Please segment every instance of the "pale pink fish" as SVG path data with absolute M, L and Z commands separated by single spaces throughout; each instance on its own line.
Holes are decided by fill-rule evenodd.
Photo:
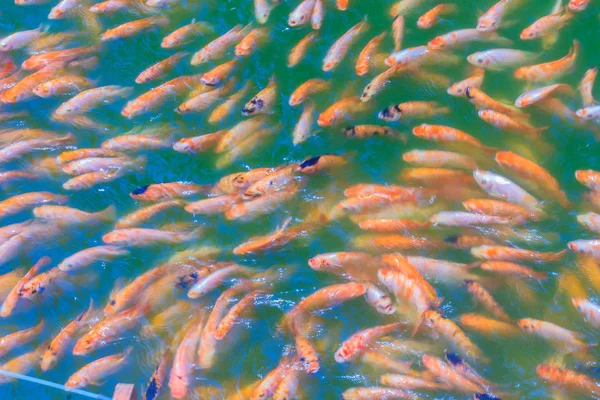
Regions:
M 591 106 L 579 109 L 576 111 L 576 115 L 580 118 L 584 120 L 590 120 L 588 121 L 597 120 L 595 121 L 600 120 L 600 105 L 595 105 Z
M 317 30 L 321 28 L 324 18 L 325 10 L 324 12 L 323 0 L 316 0 L 315 4 L 311 18 L 311 25 L 313 29 Z
M 58 4 L 51 9 L 48 15 L 48 20 L 55 20 L 64 18 L 70 14 L 75 11 L 76 8 L 82 7 L 86 7 L 83 0 L 61 0 Z
M 589 4 L 591 0 L 570 0 L 568 6 L 569 10 L 576 12 L 580 12 L 585 10 Z
M 403 161 L 423 167 L 434 168 L 439 168 L 443 167 L 463 169 L 472 170 L 477 169 L 477 163 L 470 157 L 459 153 L 437 150 L 413 150 L 403 154 Z
M 507 224 L 511 223 L 511 219 L 509 218 L 493 216 L 468 212 L 456 211 L 442 211 L 431 216 L 429 220 L 434 226 L 436 225 L 454 227 L 459 227 L 483 225 Z
M 572 298 L 572 303 L 583 316 L 586 322 L 596 329 L 600 329 L 600 306 L 590 301 L 589 299 L 580 297 Z
M 556 94 L 560 94 L 569 96 L 573 96 L 575 94 L 574 90 L 570 85 L 566 84 L 555 84 L 546 86 L 530 90 L 520 95 L 515 102 L 515 105 L 520 108 L 526 107 L 547 98 L 551 95 Z
M 209 43 L 193 55 L 191 61 L 191 65 L 198 65 L 221 57 L 225 55 L 227 49 L 231 47 L 238 42 L 250 32 L 251 26 L 242 27 L 242 25 L 237 25 L 218 38 Z
M 191 322 L 184 337 L 178 346 L 175 355 L 170 375 L 168 384 L 172 397 L 176 399 L 183 399 L 187 398 L 192 377 L 191 376 L 192 370 L 195 364 L 196 349 L 200 340 L 202 332 L 204 328 L 204 319 L 203 317 L 198 321 Z
M 507 10 L 511 2 L 517 2 L 512 0 L 500 0 L 489 9 L 478 19 L 477 26 L 477 30 L 481 32 L 492 32 L 497 30 L 501 26 L 503 17 Z
M 491 70 L 503 70 L 509 68 L 515 68 L 529 64 L 539 57 L 538 53 L 529 52 L 515 49 L 491 49 L 471 54 L 467 57 L 467 61 L 474 66 Z
M 600 259 L 600 240 L 596 239 L 585 240 L 581 239 L 583 240 L 578 240 L 572 241 L 568 243 L 568 247 L 571 251 L 582 254 L 589 255 L 597 259 Z
M 305 141 L 312 135 L 312 127 L 314 123 L 315 107 L 312 103 L 306 104 L 300 117 L 292 133 L 294 147 Z
M 20 49 L 25 47 L 43 35 L 43 32 L 41 26 L 36 29 L 16 32 L 10 35 L 3 38 L 0 42 L 0 51 L 5 52 Z
M 133 87 L 123 87 L 115 85 L 107 86 L 89 89 L 79 93 L 59 106 L 55 113 L 62 116 L 78 114 L 82 114 L 94 108 L 104 105 L 110 104 L 120 99 L 130 96 L 133 91 Z
M 369 284 L 367 290 L 365 294 L 365 299 L 367 303 L 371 306 L 379 313 L 385 315 L 390 315 L 395 313 L 397 309 L 392 300 L 390 296 L 384 291 L 374 284 Z
M 505 46 L 510 46 L 514 43 L 506 38 L 500 36 L 495 32 L 482 32 L 475 29 L 469 29 L 467 28 L 453 31 L 437 37 L 428 42 L 427 46 L 431 49 L 448 49 L 462 46 L 472 42 L 487 42 Z
M 129 355 L 132 351 L 132 347 L 129 347 L 125 352 L 100 358 L 86 365 L 69 377 L 64 386 L 75 388 L 83 388 L 91 385 L 96 386 L 102 385 L 107 377 L 115 374 L 123 368 L 128 361 Z
M 197 282 L 189 289 L 187 296 L 192 299 L 196 299 L 202 297 L 216 288 L 224 282 L 236 276 L 247 276 L 250 271 L 248 268 L 232 263 L 232 264 L 219 269 L 213 272 Z
M 313 11 L 315 6 L 316 0 L 302 0 L 300 4 L 289 14 L 288 21 L 288 25 L 292 27 L 299 26 L 306 24 L 310 21 Z
M 215 356 L 218 349 L 218 341 L 215 335 L 220 322 L 226 314 L 227 308 L 233 296 L 235 296 L 238 292 L 238 288 L 232 287 L 223 292 L 216 301 L 207 320 L 203 330 L 197 352 L 197 362 L 196 367 L 199 369 L 209 369 L 214 365 L 216 358 Z
M 587 70 L 579 86 L 580 93 L 584 107 L 588 107 L 597 104 L 597 103 L 593 96 L 592 92 L 593 88 L 598 72 L 598 68 L 594 67 Z
M 447 90 L 447 94 L 457 97 L 461 97 L 465 95 L 466 88 L 470 88 L 473 87 L 478 89 L 482 86 L 484 78 L 484 74 L 482 71 L 481 73 L 474 75 L 463 80 L 455 83 L 450 86 Z
M 58 267 L 61 271 L 70 272 L 79 270 L 87 267 L 93 263 L 99 261 L 108 261 L 118 257 L 129 255 L 129 251 L 116 246 L 104 245 L 87 248 L 69 256 L 59 263 Z
M 334 43 L 328 51 L 323 61 L 323 65 L 322 70 L 326 72 L 335 69 L 346 55 L 350 46 L 357 41 L 362 33 L 368 29 L 368 24 L 366 20 L 363 20 L 351 28 Z
M 428 1 L 426 0 L 400 0 L 393 5 L 389 10 L 389 16 L 394 17 L 398 15 L 405 15 L 410 13 Z
M 509 179 L 491 172 L 482 170 L 477 170 L 473 172 L 473 174 L 475 180 L 482 189 L 487 192 L 490 196 L 495 197 L 524 206 L 530 209 L 535 209 L 540 204 L 533 196 Z
M 385 64 L 389 66 L 394 66 L 415 65 L 431 53 L 431 49 L 426 46 L 425 45 L 404 49 L 393 53 L 385 59 Z
M 257 21 L 261 24 L 265 24 L 268 20 L 270 14 L 276 3 L 273 1 L 271 5 L 269 0 L 254 0 L 254 14 Z

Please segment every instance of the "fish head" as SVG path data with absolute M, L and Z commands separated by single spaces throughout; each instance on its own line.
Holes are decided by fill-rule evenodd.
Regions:
M 476 27 L 477 31 L 484 32 L 491 32 L 496 31 L 497 27 L 497 20 L 493 18 L 484 16 L 484 17 L 479 18 L 478 22 Z
M 417 22 L 417 26 L 421 29 L 428 29 L 432 27 L 434 20 L 435 19 L 427 15 L 424 15 L 419 18 Z
M 289 16 L 288 21 L 288 25 L 292 27 L 304 24 L 306 21 L 307 17 L 303 11 L 305 10 L 294 10 Z
M 55 7 L 53 8 L 52 8 L 48 16 L 48 19 L 53 20 L 61 19 L 67 15 L 66 10 L 61 7 Z
M 49 85 L 42 84 L 33 88 L 33 93 L 39 97 L 47 97 L 51 95 L 51 92 L 49 87 L 47 86 Z
M 568 245 L 567 245 L 570 250 L 576 252 L 580 252 L 581 250 L 581 249 L 578 242 L 576 241 L 571 241 L 573 242 L 569 242 Z
M 583 11 L 587 6 L 589 2 L 589 0 L 570 0 L 569 5 L 568 3 L 568 8 L 573 11 Z
M 336 362 L 339 363 L 345 363 L 345 362 L 350 360 L 350 359 L 353 355 L 354 351 L 353 353 L 351 346 L 343 344 L 335 353 L 334 356 Z
M 8 51 L 13 50 L 13 45 L 12 47 L 10 43 L 8 40 L 4 39 L 5 40 L 0 41 L 0 49 L 3 51 Z
M 425 124 L 421 124 L 421 125 L 414 127 L 412 131 L 415 136 L 422 137 L 428 134 L 429 130 L 429 125 Z
M 522 318 L 524 319 L 520 319 L 516 322 L 522 331 L 530 333 L 535 331 L 536 325 L 534 320 L 527 318 Z
M 43 355 L 40 363 L 40 367 L 43 371 L 47 371 L 54 368 L 58 362 L 57 351 L 52 347 L 51 343 L 47 348 Z
M 86 335 L 77 341 L 73 349 L 73 355 L 86 355 L 93 351 L 96 348 L 95 343 L 92 339 Z
M 531 40 L 536 38 L 539 36 L 537 30 L 532 26 L 523 30 L 520 35 L 520 39 L 523 40 Z
M 469 63 L 478 67 L 485 67 L 489 66 L 490 62 L 490 57 L 486 56 L 484 52 L 477 52 L 468 56 L 467 59 Z
M 576 111 L 576 115 L 581 118 L 584 119 L 588 120 L 592 120 L 600 118 L 600 114 L 596 112 L 593 111 L 599 108 L 596 107 L 594 108 L 589 107 L 587 108 L 583 108 Z
M 523 68 L 519 68 L 514 72 L 513 76 L 517 79 L 521 80 L 525 80 L 526 78 L 526 72 Z
M 147 191 L 150 185 L 146 185 L 133 190 L 130 194 L 130 196 L 135 199 L 138 199 L 142 197 Z
M 572 302 L 573 306 L 579 310 L 581 313 L 582 309 L 582 303 L 583 303 L 585 299 L 578 297 L 574 297 L 573 299 L 572 297 Z
M 331 265 L 333 264 L 329 263 L 328 259 L 329 258 L 324 255 L 321 255 L 310 258 L 308 261 L 308 265 L 314 270 L 326 270 L 333 266 Z
M 259 5 L 255 9 L 255 17 L 259 24 L 265 24 L 268 20 L 271 11 L 270 7 L 266 2 L 258 4 L 258 1 L 254 3 Z
M 322 127 L 329 126 L 334 123 L 334 122 L 336 118 L 336 111 L 334 110 L 327 110 L 322 113 L 319 116 L 317 121 L 318 125 Z

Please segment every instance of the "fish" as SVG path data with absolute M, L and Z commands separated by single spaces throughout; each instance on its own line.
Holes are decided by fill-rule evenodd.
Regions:
M 206 193 L 208 188 L 206 186 L 188 182 L 167 182 L 169 183 L 153 184 L 140 187 L 130 193 L 130 197 L 136 200 L 145 201 L 162 201 L 191 196 Z
M 444 115 L 450 113 L 450 108 L 440 106 L 439 103 L 431 101 L 411 101 L 390 106 L 389 106 L 378 113 L 378 118 L 387 121 L 395 121 L 403 119 L 422 118 L 431 118 L 438 115 Z
M 61 261 L 57 266 L 61 271 L 68 272 L 74 272 L 87 267 L 94 262 L 99 261 L 108 261 L 118 257 L 129 255 L 129 251 L 115 246 L 94 246 L 77 252 Z
M 169 350 L 165 350 L 162 354 L 160 358 L 159 362 L 150 379 L 144 393 L 144 400 L 154 400 L 158 398 L 164 390 L 165 381 L 169 371 L 169 363 L 173 357 Z
M 145 228 L 126 228 L 114 230 L 102 236 L 102 240 L 106 244 L 118 246 L 122 246 L 141 247 L 168 243 L 173 244 L 189 242 L 198 238 L 202 233 L 204 229 L 200 226 L 193 229 L 184 230 L 174 227 L 176 230 Z
M 510 9 L 511 2 L 507 0 L 500 0 L 496 3 L 482 15 L 479 18 L 477 22 L 477 30 L 481 32 L 493 32 L 500 28 L 502 24 L 505 15 Z
M 316 111 L 314 104 L 309 103 L 304 106 L 303 111 L 292 133 L 293 144 L 296 146 L 306 141 L 312 134 L 312 126 L 314 122 L 314 115 Z
M 370 40 L 360 53 L 356 64 L 355 71 L 358 76 L 363 76 L 369 72 L 371 63 L 371 59 L 375 54 L 382 41 L 385 37 L 387 33 L 383 32 Z
M 27 47 L 30 43 L 35 41 L 44 35 L 43 27 L 41 26 L 35 29 L 20 31 L 13 33 L 7 36 L 0 40 L 0 51 L 5 52 L 12 51 L 20 49 Z
M 479 89 L 466 87 L 465 92 L 465 97 L 478 109 L 483 109 L 492 110 L 506 115 L 515 118 L 527 119 L 529 115 L 510 106 L 500 103 Z
M 473 360 L 479 360 L 483 362 L 487 362 L 487 358 L 479 347 L 473 343 L 457 325 L 449 319 L 445 318 L 435 311 L 431 310 L 426 310 L 421 317 L 421 322 L 432 328 L 434 332 L 454 347 L 458 353 L 467 358 Z M 417 325 L 413 334 L 417 332 L 419 325 Z
M 267 86 L 252 98 L 242 109 L 242 115 L 247 116 L 251 115 L 268 114 L 273 113 L 278 94 L 278 86 L 274 78 L 271 77 Z
M 318 156 L 309 158 L 300 163 L 298 167 L 298 171 L 303 174 L 315 174 L 332 169 L 338 169 L 343 166 L 347 164 L 345 157 L 337 155 L 328 154 Z
M 235 50 L 235 55 L 239 57 L 243 57 L 251 55 L 256 49 L 264 45 L 269 42 L 270 38 L 269 30 L 265 28 L 256 28 L 251 31 L 236 45 Z
M 322 70 L 326 72 L 333 70 L 338 66 L 345 57 L 349 49 L 360 37 L 369 26 L 366 20 L 363 20 L 351 28 L 345 33 L 330 47 L 323 61 Z
M 89 213 L 78 209 L 65 206 L 43 205 L 33 209 L 33 215 L 38 218 L 48 221 L 52 221 L 59 225 L 65 225 L 69 226 L 81 224 L 88 225 L 86 224 L 92 225 L 102 223 L 113 222 L 116 218 L 116 210 L 114 205 L 109 206 L 103 210 L 95 213 Z
M 465 90 L 468 88 L 479 88 L 482 86 L 485 74 L 483 69 L 476 74 L 461 81 L 457 82 L 453 84 L 447 89 L 447 93 L 451 95 L 456 97 L 460 97 L 464 96 Z
M 531 82 L 547 82 L 547 81 L 559 79 L 571 71 L 574 65 L 580 51 L 580 43 L 576 40 L 574 40 L 573 45 L 570 49 L 568 54 L 562 58 L 558 60 L 546 63 L 521 67 L 514 71 L 514 77 L 519 80 L 525 80 Z
M 568 4 L 568 9 L 575 12 L 580 12 L 585 10 L 589 4 L 590 0 L 570 0 Z
M 191 370 L 196 363 L 194 362 L 195 350 L 200 340 L 202 332 L 205 326 L 205 319 L 203 314 L 188 324 L 185 335 L 177 347 L 174 358 L 173 365 L 170 372 L 168 385 L 172 397 L 178 399 L 186 398 L 189 390 L 191 376 Z
M 413 150 L 403 154 L 402 158 L 405 162 L 428 168 L 443 168 L 441 167 L 473 170 L 477 169 L 477 163 L 471 157 L 454 152 L 435 150 Z
M 434 7 L 419 17 L 417 21 L 417 27 L 421 29 L 429 29 L 438 24 L 443 17 L 451 15 L 456 14 L 459 10 L 457 6 L 453 4 L 439 4 Z
M 467 44 L 473 42 L 480 42 L 491 43 L 502 46 L 510 46 L 514 43 L 506 38 L 500 36 L 495 32 L 485 32 L 475 29 L 461 29 L 459 30 L 453 31 L 443 35 L 436 37 L 427 43 L 427 47 L 432 50 L 449 49 L 465 46 Z
M 198 21 L 180 27 L 163 38 L 161 42 L 161 47 L 170 49 L 174 48 L 178 48 L 193 41 L 197 37 L 205 35 L 214 32 L 214 29 L 212 25 L 203 21 Z
M 409 399 L 414 397 L 412 394 L 401 389 L 381 387 L 354 387 L 347 389 L 340 395 L 343 400 L 353 400 L 382 399 Z
M 584 107 L 589 107 L 597 104 L 592 93 L 592 89 L 594 88 L 594 84 L 596 80 L 596 76 L 598 75 L 598 68 L 594 67 L 587 70 L 583 76 L 579 85 L 579 92 L 581 96 L 581 100 L 583 103 Z
M 487 291 L 481 284 L 473 280 L 465 280 L 465 285 L 467 290 L 474 300 L 495 317 L 500 320 L 507 321 L 511 321 L 511 319 L 501 305 L 493 298 L 492 294 Z
M 28 209 L 45 204 L 55 203 L 56 204 L 63 204 L 69 201 L 69 196 L 55 194 L 50 192 L 30 192 L 11 197 L 0 202 L 0 217 L 6 217 L 17 214 Z
M 573 18 L 573 14 L 569 12 L 562 12 L 565 11 L 561 8 L 560 10 L 549 15 L 544 16 L 540 18 L 521 32 L 520 37 L 521 40 L 531 40 L 555 33 L 567 24 L 568 21 Z
M 230 96 L 226 101 L 219 105 L 213 110 L 209 116 L 208 121 L 209 123 L 214 124 L 221 122 L 226 118 L 234 113 L 234 111 L 238 109 L 238 104 L 247 94 L 250 89 L 250 84 L 246 83 L 240 90 Z M 222 132 L 225 134 L 225 131 L 219 131 Z
M 522 336 L 522 332 L 516 324 L 503 320 L 494 319 L 480 314 L 468 313 L 460 316 L 458 321 L 461 326 L 468 331 L 472 331 L 487 337 L 494 338 L 503 338 L 518 337 Z
M 119 229 L 137 227 L 141 225 L 153 217 L 170 209 L 178 207 L 182 207 L 186 204 L 183 200 L 177 199 L 172 200 L 167 200 L 138 209 L 120 218 L 115 225 L 115 229 Z
M 221 58 L 230 47 L 239 42 L 242 38 L 248 34 L 251 29 L 250 25 L 244 27 L 241 25 L 236 25 L 230 30 L 208 44 L 192 55 L 191 64 L 193 66 L 208 62 L 215 59 Z
M 77 340 L 73 349 L 73 355 L 80 356 L 88 354 L 115 341 L 120 339 L 122 334 L 139 326 L 141 320 L 149 310 L 149 303 L 139 303 L 134 307 L 125 310 L 121 312 L 106 318 L 93 327 L 92 329 Z
M 90 321 L 94 314 L 93 301 L 90 301 L 90 305 L 88 309 L 80 314 L 72 321 L 63 328 L 52 340 L 43 354 L 40 363 L 40 367 L 43 371 L 47 371 L 56 367 L 59 362 L 71 348 L 74 343 L 76 334 Z
M 596 328 L 600 327 L 600 307 L 588 299 L 586 298 L 577 297 L 572 299 L 572 303 L 575 308 L 581 313 L 585 321 L 593 327 Z
M 120 99 L 129 97 L 134 89 L 130 87 L 123 87 L 115 85 L 110 85 L 101 87 L 84 90 L 62 104 L 56 109 L 55 113 L 61 116 L 83 114 L 93 109 L 103 105 L 110 104 Z
M 554 84 L 552 85 L 546 86 L 534 89 L 526 92 L 520 95 L 515 102 L 515 106 L 520 108 L 527 107 L 540 101 L 544 99 L 553 94 L 560 94 L 569 96 L 573 96 L 574 92 L 573 88 L 569 85 L 565 84 Z
M 307 24 L 310 20 L 317 0 L 302 0 L 294 10 L 289 14 L 287 22 L 290 27 L 301 26 Z
M 481 269 L 485 271 L 507 276 L 512 276 L 522 278 L 545 280 L 549 277 L 546 272 L 538 272 L 528 267 L 508 261 L 493 261 L 486 261 L 481 264 Z
M 523 206 L 535 212 L 538 209 L 539 201 L 515 183 L 507 178 L 489 171 L 479 170 L 474 170 L 473 176 L 478 185 L 491 196 L 513 203 Z
M 529 52 L 515 49 L 491 49 L 471 54 L 467 57 L 467 61 L 471 64 L 477 67 L 497 71 L 521 67 L 530 63 L 539 57 L 538 53 Z
M 180 61 L 186 57 L 191 53 L 188 52 L 179 52 L 171 56 L 152 65 L 144 70 L 134 79 L 137 84 L 142 84 L 154 80 L 162 78 L 174 69 Z
M 460 374 L 452 367 L 440 359 L 426 354 L 422 359 L 423 364 L 428 371 L 431 372 L 436 379 L 447 384 L 457 391 L 468 393 L 476 393 L 485 392 L 485 389 L 479 384 L 468 379 Z
M 103 41 L 109 41 L 127 38 L 134 36 L 142 32 L 159 27 L 165 27 L 169 22 L 168 17 L 149 17 L 128 22 L 107 30 L 101 34 L 100 39 Z
M 258 297 L 262 296 L 266 293 L 260 290 L 256 290 L 247 294 L 239 300 L 239 302 L 234 305 L 220 321 L 215 331 L 214 335 L 217 340 L 223 340 L 234 326 L 235 324 L 239 324 L 239 320 L 243 312 L 254 307 Z
M 66 387 L 79 388 L 83 388 L 91 385 L 96 386 L 102 385 L 105 381 L 104 378 L 115 374 L 121 370 L 129 360 L 129 356 L 132 350 L 132 347 L 128 347 L 124 352 L 104 357 L 96 360 L 86 365 L 69 377 L 65 385 Z
M 351 361 L 358 357 L 363 350 L 369 346 L 380 337 L 385 336 L 402 328 L 406 325 L 400 322 L 377 326 L 356 332 L 342 343 L 336 351 L 334 355 L 336 362 L 343 363 Z
M 17 374 L 29 374 L 39 362 L 39 360 L 44 350 L 48 345 L 44 343 L 32 351 L 23 354 L 11 359 L 0 365 L 0 368 L 4 371 L 11 372 Z M 0 378 L 0 384 L 4 384 L 15 381 L 14 378 L 4 375 Z
M 45 69 L 43 68 L 53 66 L 54 69 L 64 67 L 64 63 L 71 62 L 75 60 L 90 56 L 98 52 L 100 46 L 94 45 L 90 46 L 83 46 L 60 50 L 45 52 L 37 54 L 31 56 L 22 63 L 21 67 L 26 70 L 34 70 L 39 71 Z
M 536 372 L 539 377 L 545 381 L 549 382 L 553 385 L 555 385 L 587 395 L 592 396 L 598 396 L 600 392 L 598 388 L 598 382 L 583 374 L 564 368 L 548 364 L 539 364 L 536 368 Z
M 311 25 L 314 30 L 318 30 L 321 28 L 324 18 L 325 13 L 324 9 L 323 0 L 316 0 L 315 3 L 311 17 Z
M 355 126 L 350 126 L 343 129 L 343 133 L 346 137 L 357 138 L 366 138 L 376 136 L 398 136 L 395 130 L 386 126 L 370 125 L 359 125 Z
M 480 246 L 471 248 L 471 254 L 475 257 L 479 259 L 498 261 L 519 261 L 528 260 L 549 262 L 560 261 L 568 251 L 564 250 L 557 252 L 541 252 L 516 248 L 505 246 Z
M 582 341 L 582 335 L 576 332 L 571 331 L 550 322 L 528 318 L 523 318 L 516 321 L 523 332 L 533 334 L 552 342 L 572 351 L 577 350 L 585 349 L 589 346 Z
M 443 383 L 436 382 L 432 380 L 406 375 L 386 373 L 380 376 L 379 381 L 382 385 L 395 388 L 408 390 L 425 391 L 429 391 L 448 390 L 449 386 Z
M 3 357 L 5 356 L 15 349 L 26 345 L 36 339 L 43 331 L 45 326 L 45 322 L 43 319 L 40 323 L 33 327 L 18 331 L 15 332 L 0 338 L 0 356 Z
M 297 106 L 303 103 L 311 96 L 318 93 L 328 91 L 331 87 L 331 82 L 326 80 L 318 79 L 310 79 L 297 87 L 294 91 L 290 97 L 289 102 L 289 106 Z
M 557 180 L 545 169 L 532 161 L 513 152 L 509 151 L 501 151 L 496 154 L 495 159 L 497 163 L 505 169 L 540 188 L 540 193 L 544 193 L 547 198 L 556 198 L 561 206 L 566 207 L 570 207 L 570 203 L 566 195 L 561 189 Z M 546 196 L 547 192 L 551 196 Z
M 359 97 L 349 97 L 340 100 L 333 104 L 319 115 L 317 122 L 319 126 L 323 127 L 337 125 L 343 121 L 349 119 L 354 115 L 364 113 L 370 110 L 371 106 L 364 104 Z

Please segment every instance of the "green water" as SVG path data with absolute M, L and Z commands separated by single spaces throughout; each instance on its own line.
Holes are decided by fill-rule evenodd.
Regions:
M 149 152 L 146 170 L 83 192 L 66 193 L 61 186 L 68 177 L 12 184 L 2 188 L 1 199 L 38 189 L 70 194 L 70 206 L 94 212 L 114 203 L 121 217 L 141 206 L 127 195 L 135 188 L 155 182 L 186 181 L 212 185 L 223 175 L 252 168 L 276 166 L 324 153 L 347 154 L 351 162 L 338 174 L 313 178 L 297 197 L 274 212 L 247 223 L 216 217 L 195 217 L 182 211 L 169 213 L 158 222 L 194 221 L 206 226 L 206 234 L 198 243 L 222 248 L 221 260 L 232 260 L 259 270 L 275 266 L 296 267 L 292 278 L 278 285 L 246 329 L 239 329 L 238 341 L 219 353 L 214 369 L 194 374 L 196 388 L 216 386 L 215 398 L 224 398 L 268 373 L 276 365 L 289 338 L 277 332 L 277 321 L 300 299 L 325 285 L 340 282 L 338 278 L 308 269 L 307 259 L 320 253 L 353 249 L 352 239 L 362 232 L 345 217 L 268 255 L 234 256 L 230 250 L 250 237 L 269 233 L 289 215 L 298 223 L 321 198 L 341 199 L 343 189 L 353 183 L 400 183 L 397 177 L 404 165 L 401 156 L 405 150 L 435 147 L 409 135 L 408 143 L 381 138 L 353 142 L 341 135 L 341 127 L 320 129 L 314 125 L 316 135 L 297 147 L 292 146 L 291 133 L 302 111 L 286 103 L 293 90 L 306 79 L 321 77 L 333 80 L 332 90 L 316 99 L 319 112 L 343 96 L 358 95 L 375 74 L 359 77 L 354 74 L 355 59 L 368 40 L 391 27 L 388 1 L 351 0 L 346 12 L 338 12 L 333 1 L 326 1 L 326 14 L 319 38 L 299 67 L 287 69 L 287 53 L 311 28 L 288 28 L 286 18 L 298 2 L 290 1 L 275 8 L 266 26 L 271 30 L 271 42 L 253 54 L 238 74 L 240 85 L 250 80 L 254 85 L 245 101 L 265 86 L 273 74 L 279 86 L 279 106 L 272 119 L 282 122 L 281 132 L 241 160 L 222 170 L 215 169 L 216 156 L 210 152 L 193 156 L 168 150 Z M 521 245 L 545 251 L 564 249 L 569 239 L 594 237 L 576 224 L 575 215 L 587 209 L 580 203 L 584 188 L 574 180 L 575 169 L 600 169 L 598 139 L 589 131 L 573 128 L 550 115 L 533 112 L 532 123 L 550 127 L 544 134 L 545 146 L 536 145 L 519 136 L 500 132 L 480 120 L 470 102 L 446 95 L 446 89 L 399 78 L 373 100 L 375 111 L 351 122 L 358 124 L 379 123 L 376 112 L 391 104 L 414 100 L 434 100 L 452 108 L 451 114 L 426 121 L 466 130 L 487 145 L 523 153 L 552 172 L 575 205 L 572 210 L 552 209 L 554 218 L 529 228 L 558 234 L 559 239 L 547 245 Z M 220 35 L 239 23 L 253 22 L 253 1 L 180 1 L 181 6 L 162 11 L 171 19 L 167 28 L 104 44 L 99 54 L 100 66 L 88 74 L 102 85 L 135 86 L 135 97 L 156 84 L 135 85 L 134 78 L 145 68 L 175 52 L 160 48 L 160 40 L 168 33 L 192 20 L 209 21 Z M 395 320 L 375 313 L 364 301 L 356 300 L 323 314 L 324 326 L 317 340 L 323 343 L 321 371 L 302 380 L 301 397 L 309 399 L 335 399 L 347 387 L 375 385 L 382 371 L 356 364 L 337 365 L 332 357 L 339 343 L 355 331 Z M 0 322 L 0 334 L 7 334 L 47 319 L 46 338 L 55 334 L 93 301 L 103 306 L 116 279 L 132 279 L 186 246 L 134 249 L 131 256 L 97 267 L 98 279 L 31 310 Z M 124 101 L 90 112 L 91 117 L 111 126 L 108 133 L 79 130 L 50 121 L 50 115 L 65 98 L 29 100 L 0 110 L 28 110 L 32 117 L 2 124 L 1 129 L 29 127 L 76 133 L 78 147 L 98 147 L 105 139 L 153 122 L 173 122 L 184 136 L 195 136 L 230 127 L 244 118 L 238 113 L 221 125 L 208 126 L 206 113 L 181 116 L 172 111 L 177 104 L 169 101 L 158 112 L 128 120 L 120 116 Z M 537 378 L 534 367 L 555 354 L 551 346 L 529 337 L 490 340 L 475 334 L 468 334 L 493 361 L 480 369 L 487 379 L 505 385 L 504 393 L 514 393 L 516 398 L 551 399 L 550 389 Z M 561 263 L 536 266 L 553 274 L 547 282 L 528 285 L 535 295 L 534 303 L 525 303 L 507 284 L 493 293 L 511 316 L 545 319 L 586 334 L 590 341 L 597 342 L 597 334 L 586 325 L 565 296 L 557 293 L 557 280 L 567 270 L 579 274 L 572 254 Z M 134 362 L 92 391 L 110 396 L 116 382 L 127 382 L 143 387 L 156 365 L 162 344 L 159 338 L 147 339 L 134 333 L 85 357 L 66 356 L 55 369 L 43 374 L 37 367 L 31 375 L 61 384 L 82 365 L 134 345 Z M 558 42 L 539 58 L 546 61 L 565 56 L 574 38 L 581 42 L 583 51 L 573 72 L 560 81 L 576 86 L 586 70 L 599 64 L 598 41 L 600 34 L 597 4 L 593 4 L 562 30 Z M 83 29 L 77 19 L 47 21 L 50 5 L 19 7 L 6 0 L 0 6 L 0 36 L 44 24 L 51 33 Z M 102 243 L 101 236 L 111 229 L 110 225 L 64 235 L 1 268 L 3 273 L 18 266 L 30 267 L 40 256 L 49 255 L 55 264 L 78 250 Z M 461 12 L 428 31 L 416 29 L 416 19 L 427 7 L 407 16 L 404 47 L 418 46 L 449 30 L 474 27 L 479 12 L 488 9 L 494 1 L 456 1 Z M 342 64 L 332 73 L 321 72 L 322 59 L 332 42 L 366 15 L 371 28 L 350 51 Z M 515 41 L 515 48 L 541 52 L 540 41 L 523 42 L 518 39 L 520 30 L 551 10 L 554 1 L 526 1 L 511 18 L 516 22 L 499 33 Z M 432 281 L 445 301 L 442 310 L 450 318 L 476 310 L 463 287 L 436 280 Z M 507 72 L 488 72 L 482 89 L 495 98 L 511 102 L 526 89 Z M 27 383 L 0 385 L 0 399 L 63 399 L 66 394 Z M 457 66 L 435 66 L 429 70 L 448 75 L 453 83 L 467 76 L 467 61 Z M 460 261 L 473 260 L 467 251 L 427 251 L 421 255 Z M 167 78 L 207 71 L 220 62 L 193 67 L 182 62 Z M 103 30 L 138 17 L 125 13 L 98 17 Z M 476 43 L 456 52 L 461 57 L 491 46 Z M 185 48 L 193 52 L 217 36 L 202 37 Z M 389 124 L 407 134 L 419 121 Z M 25 213 L 1 221 L 7 225 L 30 217 Z M 199 307 L 211 308 L 216 295 L 197 303 Z M 389 34 L 380 48 L 387 52 L 393 45 Z M 567 101 L 572 110 L 582 106 L 578 97 Z M 11 55 L 20 63 L 28 56 L 21 50 Z M 193 390 L 193 398 L 210 398 L 205 392 Z M 432 398 L 468 398 L 439 393 Z M 23 165 L 26 161 L 3 166 L 7 170 Z M 590 286 L 587 294 L 594 299 L 598 293 Z M 573 368 L 576 362 L 567 357 L 565 366 Z M 82 45 L 97 40 L 97 36 L 80 41 Z M 590 351 L 596 359 L 597 347 Z

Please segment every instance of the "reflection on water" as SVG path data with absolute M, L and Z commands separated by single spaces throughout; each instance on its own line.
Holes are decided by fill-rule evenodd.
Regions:
M 600 269 L 598 262 L 598 175 L 597 141 L 598 125 L 590 115 L 593 108 L 599 6 L 593 2 L 584 11 L 566 11 L 553 1 L 477 2 L 462 0 L 439 6 L 427 1 L 249 1 L 49 1 L 29 0 L 26 6 L 7 1 L 0 5 L 0 138 L 0 232 L 1 368 L 111 396 L 116 383 L 125 382 L 163 398 L 356 398 L 492 398 L 587 398 L 599 396 L 595 336 Z M 1 398 L 65 398 L 61 391 L 29 383 L 0 381 Z M 532 30 L 542 38 L 530 40 L 520 32 L 544 15 L 554 14 Z M 541 70 L 517 68 L 562 59 Z

